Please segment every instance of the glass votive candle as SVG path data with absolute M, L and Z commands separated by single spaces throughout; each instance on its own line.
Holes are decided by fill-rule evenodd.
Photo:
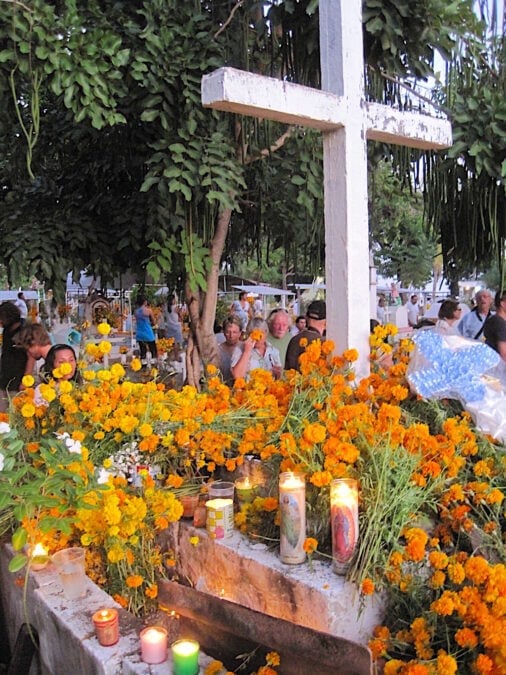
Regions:
M 206 501 L 206 528 L 212 538 L 219 539 L 227 538 L 233 535 L 234 525 L 234 510 L 233 499 L 224 499 L 217 498 Z
M 141 650 L 141 658 L 143 662 L 150 664 L 155 664 L 164 662 L 167 658 L 168 654 L 167 649 L 167 631 L 162 626 L 152 626 L 144 629 L 140 632 Z
M 198 662 L 199 656 L 199 643 L 194 640 L 180 639 L 173 643 L 171 647 L 173 666 L 172 671 L 173 675 L 197 675 L 199 672 L 199 666 Z
M 239 503 L 250 503 L 253 501 L 255 494 L 255 488 L 250 478 L 248 476 L 235 480 L 235 490 Z
M 48 549 L 44 545 L 40 543 L 36 543 L 33 547 L 28 547 L 28 555 L 30 563 L 30 569 L 33 571 L 39 571 L 45 568 L 49 561 Z
M 117 643 L 119 639 L 119 624 L 118 611 L 113 608 L 105 608 L 94 613 L 92 619 L 97 637 L 97 638 L 101 646 L 111 646 Z
M 332 546 L 333 568 L 337 574 L 346 574 L 355 553 L 359 534 L 358 503 L 358 482 L 353 479 L 336 479 L 331 482 L 330 491 Z

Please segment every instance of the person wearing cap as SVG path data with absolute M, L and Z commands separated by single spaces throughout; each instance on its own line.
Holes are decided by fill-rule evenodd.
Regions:
M 326 305 L 324 301 L 317 300 L 310 303 L 306 311 L 307 327 L 291 339 L 288 345 L 285 361 L 285 370 L 293 369 L 298 370 L 300 369 L 299 359 L 300 355 L 304 352 L 307 345 L 317 339 L 324 340 L 324 335 L 326 327 Z

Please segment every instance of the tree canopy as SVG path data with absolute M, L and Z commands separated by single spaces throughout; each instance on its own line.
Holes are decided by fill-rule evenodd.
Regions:
M 2 140 L 0 159 L 2 259 L 14 284 L 20 273 L 34 275 L 61 293 L 67 271 L 86 268 L 105 279 L 130 268 L 142 279 L 146 273 L 185 277 L 195 335 L 200 348 L 212 333 L 218 273 L 223 262 L 251 256 L 268 257 L 273 249 L 284 247 L 287 269 L 321 269 L 324 255 L 321 192 L 321 144 L 318 135 L 270 122 L 204 110 L 199 99 L 201 75 L 225 64 L 310 85 L 320 85 L 317 0 L 254 1 L 212 0 L 155 0 L 77 3 L 73 0 L 0 1 L 0 133 Z M 367 97 L 406 107 L 413 106 L 413 97 L 402 93 L 413 77 L 428 77 L 433 71 L 436 52 L 447 58 L 459 38 L 472 35 L 471 2 L 364 0 Z M 476 163 L 478 145 L 468 146 L 477 170 L 492 178 L 497 162 Z M 444 159 L 437 157 L 426 182 L 434 192 Z M 489 110 L 501 126 L 499 89 Z M 439 213 L 436 198 L 428 210 L 437 232 Z M 441 100 L 449 107 L 459 100 L 441 87 Z M 391 148 L 376 146 L 370 157 L 390 157 Z M 405 159 L 416 162 L 419 156 L 404 150 Z M 491 220 L 483 227 L 492 237 Z M 487 199 L 494 201 L 496 194 L 489 190 Z M 470 83 L 476 84 L 470 63 Z M 454 122 L 460 125 L 457 107 Z

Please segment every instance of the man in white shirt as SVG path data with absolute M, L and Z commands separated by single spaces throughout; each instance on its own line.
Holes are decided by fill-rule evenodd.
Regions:
M 493 299 L 490 291 L 484 289 L 477 292 L 475 298 L 476 306 L 462 318 L 458 326 L 458 330 L 461 335 L 465 337 L 477 340 L 484 339 L 483 332 L 485 322 L 493 313 L 491 309 Z
M 23 292 L 19 292 L 16 299 L 13 303 L 19 308 L 20 314 L 21 324 L 23 325 L 26 321 L 28 314 L 28 308 L 24 296 Z
M 407 314 L 408 322 L 409 326 L 413 328 L 417 326 L 419 318 L 419 312 L 420 310 L 418 302 L 418 297 L 416 294 L 412 294 L 410 300 L 406 306 L 407 310 Z

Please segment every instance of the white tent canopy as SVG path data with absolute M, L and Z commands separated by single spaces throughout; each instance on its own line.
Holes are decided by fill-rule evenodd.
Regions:
M 232 287 L 258 296 L 274 296 L 278 295 L 282 296 L 295 295 L 292 291 L 264 285 L 236 285 Z

